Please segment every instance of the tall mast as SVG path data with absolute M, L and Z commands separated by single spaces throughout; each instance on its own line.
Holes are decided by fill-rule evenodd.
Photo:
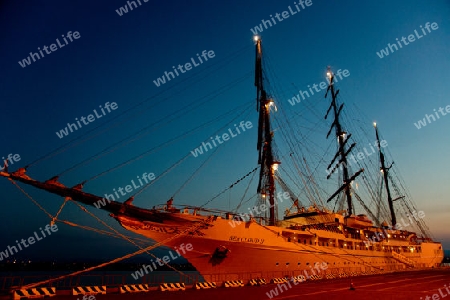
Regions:
M 264 82 L 262 64 L 262 52 L 261 39 L 255 35 L 256 49 L 255 76 L 255 85 L 257 89 L 257 111 L 259 112 L 258 129 L 258 135 L 257 150 L 259 151 L 258 162 L 261 166 L 260 170 L 259 181 L 257 192 L 264 198 L 268 197 L 270 207 L 269 214 L 269 225 L 272 226 L 276 224 L 276 213 L 275 188 L 275 177 L 274 173 L 279 163 L 274 158 L 272 146 L 272 135 L 270 123 L 270 106 L 273 105 L 273 100 L 268 98 L 265 90 L 264 89 Z
M 329 79 L 329 85 L 325 97 L 326 98 L 329 90 L 331 92 L 332 102 L 324 118 L 327 119 L 329 113 L 333 108 L 334 120 L 327 135 L 328 138 L 334 126 L 339 147 L 338 151 L 327 168 L 330 169 L 335 160 L 340 156 L 340 159 L 327 177 L 328 180 L 335 170 L 341 166 L 343 171 L 343 185 L 326 201 L 329 202 L 339 193 L 344 190 L 347 201 L 348 212 L 349 216 L 353 214 L 353 208 L 350 187 L 351 182 L 364 170 L 362 169 L 350 178 L 349 174 L 347 156 L 356 144 L 355 142 L 346 151 L 346 144 L 349 139 L 351 134 L 346 137 L 347 133 L 343 130 L 339 121 L 339 117 L 344 105 L 345 104 L 341 104 L 338 109 L 337 99 L 336 98 L 339 93 L 339 90 L 335 91 L 334 86 L 334 75 L 328 67 L 327 75 Z
M 389 187 L 388 174 L 390 168 L 391 168 L 393 163 L 388 167 L 385 166 L 385 160 L 384 155 L 381 150 L 380 141 L 378 131 L 378 129 L 375 122 L 374 124 L 379 152 L 379 154 L 381 165 L 380 171 L 383 173 L 384 181 L 386 189 L 388 199 L 389 209 L 390 209 L 392 226 L 394 226 L 397 224 L 396 219 L 393 203 L 393 200 L 390 191 Z

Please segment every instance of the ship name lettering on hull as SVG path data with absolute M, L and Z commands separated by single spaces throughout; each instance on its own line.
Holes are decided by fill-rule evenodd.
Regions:
M 264 243 L 264 239 L 256 238 L 248 238 L 244 237 L 230 236 L 229 241 L 238 242 L 244 242 L 249 243 L 262 244 Z

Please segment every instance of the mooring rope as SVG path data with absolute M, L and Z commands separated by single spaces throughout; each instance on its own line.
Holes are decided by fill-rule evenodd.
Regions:
M 210 217 L 203 221 L 190 227 L 183 231 L 165 240 L 144 248 L 139 245 L 125 235 L 119 232 L 107 224 L 102 220 L 90 212 L 83 206 L 69 197 L 66 197 L 56 216 L 52 216 L 49 212 L 27 193 L 12 179 L 8 178 L 13 185 L 14 185 L 23 193 L 41 210 L 51 219 L 51 222 L 59 221 L 71 226 L 78 227 L 89 230 L 78 224 L 62 220 L 61 221 L 57 220 L 57 216 L 58 216 L 69 199 L 79 207 L 80 209 L 94 218 L 99 222 L 111 230 L 119 236 L 139 248 L 140 250 L 98 265 L 89 268 L 46 280 L 39 282 L 30 284 L 22 287 L 24 289 L 32 288 L 44 284 L 49 283 L 73 276 L 88 272 L 132 257 L 141 254 L 146 253 L 158 260 L 156 256 L 148 251 L 152 250 L 170 241 L 178 238 L 188 233 L 196 230 L 213 219 Z M 191 277 L 162 261 L 169 268 L 183 276 Z M 100 232 L 93 228 L 91 230 L 97 231 L 99 234 Z

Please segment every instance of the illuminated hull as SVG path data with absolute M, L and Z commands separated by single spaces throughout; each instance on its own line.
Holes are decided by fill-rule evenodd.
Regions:
M 317 269 L 312 270 L 316 263 L 327 263 L 327 267 L 321 273 L 331 273 L 403 270 L 409 268 L 430 268 L 439 265 L 443 258 L 442 244 L 433 242 L 413 243 L 406 240 L 401 241 L 391 240 L 373 244 L 372 248 L 366 247 L 361 239 L 346 238 L 343 234 L 320 229 L 304 231 L 272 226 L 263 226 L 253 221 L 240 223 L 220 217 L 210 217 L 179 213 L 165 213 L 165 222 L 161 223 L 149 221 L 143 221 L 119 215 L 115 217 L 126 229 L 154 240 L 170 248 L 179 250 L 182 244 L 192 244 L 192 250 L 181 254 L 199 271 L 206 281 L 218 281 L 242 279 L 246 280 L 260 277 L 268 279 L 287 276 L 310 275 L 317 273 Z M 286 234 L 292 234 L 294 238 L 286 237 Z

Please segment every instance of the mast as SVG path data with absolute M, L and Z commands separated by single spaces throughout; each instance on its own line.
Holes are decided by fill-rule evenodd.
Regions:
M 272 99 L 268 98 L 267 94 L 264 88 L 264 83 L 262 63 L 262 50 L 261 39 L 256 35 L 254 39 L 256 43 L 255 80 L 255 84 L 257 91 L 257 110 L 259 113 L 257 150 L 259 151 L 258 162 L 261 166 L 260 168 L 259 181 L 257 192 L 264 198 L 268 197 L 268 201 L 270 206 L 269 215 L 269 226 L 275 226 L 277 217 L 276 214 L 275 187 L 275 172 L 279 163 L 274 158 L 272 144 L 272 135 L 270 123 L 270 108 L 274 103 Z
M 376 125 L 376 123 L 373 124 L 375 129 L 377 141 L 379 152 L 379 154 L 381 165 L 380 171 L 383 173 L 384 181 L 386 189 L 388 199 L 389 209 L 390 209 L 392 226 L 394 226 L 397 224 L 396 219 L 393 203 L 393 200 L 390 191 L 388 177 L 388 173 L 390 168 L 392 167 L 393 163 L 388 167 L 385 166 L 385 160 L 384 155 L 381 150 L 380 142 L 379 138 L 378 129 Z
M 347 201 L 348 213 L 349 216 L 353 214 L 353 210 L 352 199 L 350 189 L 350 183 L 365 169 L 361 169 L 350 178 L 349 174 L 347 156 L 356 144 L 355 142 L 346 151 L 346 145 L 350 138 L 351 134 L 346 137 L 347 133 L 343 130 L 339 121 L 339 117 L 344 105 L 345 104 L 341 104 L 338 109 L 337 99 L 336 98 L 339 93 L 339 90 L 335 91 L 334 86 L 334 75 L 328 67 L 327 75 L 329 79 L 329 85 L 325 97 L 326 98 L 330 90 L 332 99 L 330 106 L 325 116 L 326 120 L 332 108 L 333 110 L 334 120 L 327 135 L 328 138 L 334 126 L 339 147 L 338 151 L 327 168 L 330 169 L 335 160 L 339 157 L 341 158 L 334 167 L 327 177 L 327 179 L 341 166 L 343 173 L 343 185 L 326 201 L 328 202 L 332 200 L 337 194 L 344 190 Z

